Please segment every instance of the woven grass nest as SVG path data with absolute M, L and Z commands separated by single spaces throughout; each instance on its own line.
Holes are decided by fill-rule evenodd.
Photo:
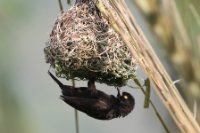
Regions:
M 127 81 L 135 76 L 136 67 L 136 63 L 128 49 L 126 45 L 120 38 L 120 37 L 112 28 L 109 24 L 107 20 L 103 17 L 97 8 L 92 0 L 77 0 L 74 6 L 64 13 L 60 15 L 57 19 L 55 23 L 48 42 L 46 47 L 44 49 L 45 56 L 46 58 L 46 62 L 51 64 L 51 65 L 55 70 L 57 76 L 68 79 L 74 79 L 87 80 L 93 78 L 98 82 L 113 86 L 122 86 L 126 85 Z

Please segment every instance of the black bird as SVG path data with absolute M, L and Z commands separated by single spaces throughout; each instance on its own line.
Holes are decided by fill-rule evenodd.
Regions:
M 101 120 L 108 120 L 119 117 L 124 117 L 126 116 L 133 110 L 135 102 L 134 98 L 129 93 L 125 92 L 123 92 L 121 96 L 119 89 L 117 87 L 118 92 L 117 96 L 109 95 L 101 91 L 96 89 L 95 82 L 94 78 L 88 81 L 88 87 L 76 87 L 65 85 L 64 85 L 52 74 L 48 71 L 49 74 L 59 86 L 61 88 L 62 92 L 61 98 L 64 101 L 68 104 L 76 109 L 85 113 L 91 117 Z

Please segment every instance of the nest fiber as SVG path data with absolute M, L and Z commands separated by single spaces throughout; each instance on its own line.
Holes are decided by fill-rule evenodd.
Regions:
M 92 0 L 78 0 L 72 8 L 58 17 L 55 23 L 47 45 L 44 49 L 46 60 L 46 62 L 51 64 L 51 65 L 55 70 L 58 77 L 69 79 L 76 79 L 87 80 L 95 77 L 97 81 L 101 83 L 106 83 L 107 85 L 120 86 L 126 85 L 128 79 L 133 78 L 135 75 L 136 64 L 129 50 L 120 37 L 112 28 L 109 24 L 107 20 L 101 14 L 97 8 Z

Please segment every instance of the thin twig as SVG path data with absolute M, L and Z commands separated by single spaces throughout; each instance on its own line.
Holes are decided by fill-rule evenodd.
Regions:
M 78 116 L 78 112 L 75 108 L 74 113 L 75 111 L 75 123 L 76 129 L 76 133 L 79 133 L 79 121 Z M 58 0 L 59 5 L 61 14 L 64 13 L 63 6 L 61 0 Z M 75 87 L 75 81 L 76 80 L 72 79 L 72 86 Z M 70 2 L 70 0 L 67 0 L 67 2 Z
M 75 121 L 76 129 L 76 133 L 79 133 L 79 118 L 78 120 L 79 116 L 78 118 L 78 112 L 75 108 Z
M 150 98 L 149 97 L 149 102 L 151 105 L 156 115 L 164 128 L 166 132 L 166 133 L 170 133 L 169 129 L 165 123 L 162 117 L 158 111 L 156 107 Z M 142 91 L 145 96 L 146 94 L 146 93 L 143 87 L 140 83 L 138 79 L 136 78 L 134 78 L 133 81 L 134 81 L 137 86 L 138 84 L 138 86 Z
M 79 125 L 78 112 L 75 108 L 74 110 L 75 114 L 75 123 L 76 129 L 76 133 L 79 133 Z M 72 79 L 72 86 L 75 87 L 75 81 L 76 80 Z
M 71 0 L 67 0 L 67 4 L 71 4 Z
M 63 6 L 61 0 L 58 0 L 60 10 L 61 14 L 64 13 Z

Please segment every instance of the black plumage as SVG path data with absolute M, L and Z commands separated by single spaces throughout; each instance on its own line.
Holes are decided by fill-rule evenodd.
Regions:
M 131 94 L 124 92 L 121 95 L 119 89 L 118 90 L 118 94 L 116 97 L 112 95 L 107 94 L 102 91 L 96 89 L 94 77 L 88 81 L 88 87 L 76 87 L 65 85 L 62 84 L 54 75 L 49 72 L 48 71 L 49 74 L 59 86 L 61 88 L 62 92 L 61 98 L 64 101 L 68 104 L 76 109 L 85 113 L 91 117 L 102 120 L 108 120 L 119 117 L 124 117 L 128 115 L 133 109 L 134 107 L 135 101 Z

